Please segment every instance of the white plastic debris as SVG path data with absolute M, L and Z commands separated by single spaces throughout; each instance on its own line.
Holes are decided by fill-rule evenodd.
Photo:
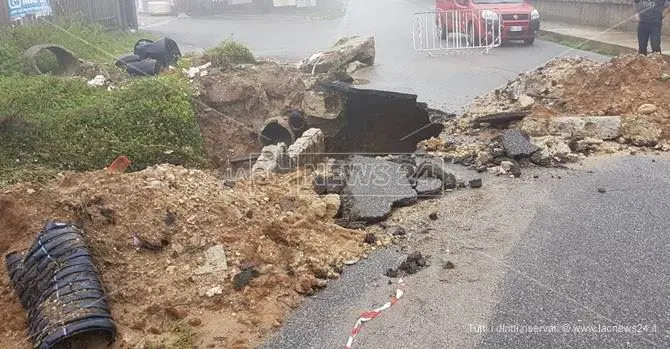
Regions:
M 105 76 L 101 75 L 96 75 L 92 80 L 88 81 L 88 85 L 91 86 L 101 87 L 104 86 L 107 80 Z
M 207 69 L 213 64 L 210 62 L 209 62 L 197 67 L 192 67 L 188 69 L 184 69 L 184 73 L 186 73 L 189 78 L 193 78 L 199 75 L 199 76 L 203 77 L 207 75 L 208 73 Z

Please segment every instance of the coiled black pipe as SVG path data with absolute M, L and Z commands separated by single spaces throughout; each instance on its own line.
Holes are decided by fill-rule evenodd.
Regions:
M 102 337 L 111 343 L 115 338 L 117 329 L 111 316 L 110 306 L 96 267 L 79 229 L 72 225 L 50 221 L 38 236 L 32 246 L 24 253 L 12 252 L 6 255 L 5 262 L 12 283 L 17 294 L 28 314 L 29 325 L 28 334 L 37 349 L 50 349 L 81 335 L 93 334 Z

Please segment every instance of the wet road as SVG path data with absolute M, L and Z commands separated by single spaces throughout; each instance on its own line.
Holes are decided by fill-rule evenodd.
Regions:
M 486 56 L 477 51 L 470 54 L 436 54 L 432 56 L 414 51 L 411 38 L 411 26 L 414 12 L 430 10 L 432 2 L 412 0 L 351 0 L 344 17 L 333 19 L 311 19 L 298 16 L 276 15 L 231 15 L 212 18 L 177 18 L 167 22 L 150 25 L 145 29 L 173 37 L 184 49 L 205 48 L 214 46 L 223 40 L 231 38 L 248 45 L 256 55 L 279 58 L 285 61 L 296 61 L 334 43 L 339 38 L 346 35 L 375 35 L 377 58 L 375 67 L 361 76 L 372 82 L 369 87 L 417 93 L 421 100 L 434 107 L 449 111 L 458 111 L 474 97 L 502 85 L 519 73 L 532 69 L 559 55 L 573 55 L 577 54 L 598 57 L 581 51 L 575 51 L 554 43 L 538 41 L 532 46 L 512 45 L 493 50 Z

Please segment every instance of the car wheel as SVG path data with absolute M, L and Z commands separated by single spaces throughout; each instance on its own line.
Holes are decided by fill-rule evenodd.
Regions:
M 535 41 L 535 37 L 533 37 L 529 39 L 525 39 L 524 42 L 527 45 L 533 45 L 534 41 Z

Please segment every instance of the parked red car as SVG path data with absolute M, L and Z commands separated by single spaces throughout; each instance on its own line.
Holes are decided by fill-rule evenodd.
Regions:
M 446 39 L 447 33 L 452 32 L 465 33 L 471 42 L 480 43 L 485 42 L 489 43 L 498 41 L 505 42 L 515 40 L 522 40 L 527 44 L 532 44 L 540 27 L 540 18 L 539 13 L 531 4 L 524 0 L 436 0 L 437 23 L 442 39 Z

